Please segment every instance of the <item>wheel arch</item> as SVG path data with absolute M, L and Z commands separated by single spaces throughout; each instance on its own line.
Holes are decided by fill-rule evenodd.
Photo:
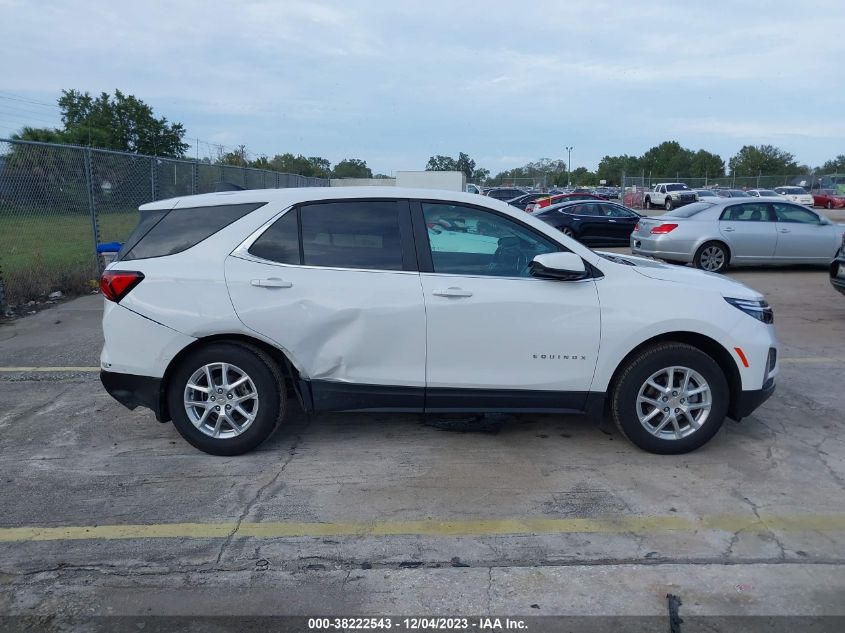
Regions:
M 213 343 L 226 342 L 251 346 L 259 349 L 269 356 L 277 365 L 286 383 L 280 387 L 287 389 L 293 388 L 300 402 L 304 406 L 304 395 L 301 391 L 303 385 L 298 371 L 282 350 L 257 338 L 242 334 L 215 334 L 197 339 L 179 351 L 169 363 L 162 378 L 160 386 L 160 404 L 158 421 L 167 423 L 171 419 L 168 406 L 167 395 L 170 380 L 175 369 L 184 358 L 194 351 Z
M 686 331 L 674 331 L 656 335 L 640 343 L 628 352 L 617 365 L 608 383 L 605 401 L 605 415 L 608 414 L 611 395 L 624 368 L 630 360 L 646 348 L 657 344 L 671 342 L 688 344 L 702 351 L 712 358 L 724 373 L 729 389 L 729 399 L 728 412 L 733 411 L 742 391 L 742 384 L 739 368 L 730 352 L 720 343 L 714 339 L 701 333 Z

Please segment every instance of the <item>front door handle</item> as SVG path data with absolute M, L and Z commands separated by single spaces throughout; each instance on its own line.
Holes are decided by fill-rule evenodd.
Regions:
M 778 230 L 780 231 L 778 232 L 783 233 L 787 233 L 791 232 L 790 229 L 782 228 Z
M 267 278 L 265 279 L 252 279 L 250 282 L 252 286 L 267 288 L 289 288 L 293 286 L 293 283 L 279 278 Z
M 616 223 L 616 220 L 611 219 L 607 221 L 610 223 Z
M 725 232 L 734 232 L 736 229 L 732 227 L 726 227 L 722 229 L 724 233 Z
M 464 297 L 470 297 L 474 294 L 472 292 L 458 287 L 450 287 L 443 290 L 437 290 L 433 292 L 434 296 L 459 298 Z

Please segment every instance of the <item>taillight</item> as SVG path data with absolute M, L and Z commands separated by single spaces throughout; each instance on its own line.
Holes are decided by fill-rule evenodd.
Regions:
M 103 273 L 100 280 L 100 289 L 104 297 L 109 300 L 118 303 L 136 286 L 144 279 L 143 273 L 135 271 L 130 271 L 110 270 Z
M 662 224 L 654 227 L 650 229 L 650 234 L 667 234 L 674 230 L 679 225 L 674 223 L 670 223 L 668 224 Z

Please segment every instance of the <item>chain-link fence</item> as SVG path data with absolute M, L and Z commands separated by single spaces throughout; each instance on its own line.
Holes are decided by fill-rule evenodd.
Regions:
M 328 180 L 278 172 L 184 160 L 139 155 L 82 147 L 0 139 L 0 318 L 6 313 L 7 307 L 39 300 L 55 290 L 71 295 L 89 291 L 95 286 L 101 265 L 96 250 L 97 243 L 124 240 L 138 222 L 138 206 L 155 200 L 215 191 L 221 182 L 251 189 L 314 186 L 328 186 Z
M 796 186 L 811 192 L 822 189 L 834 189 L 845 193 L 845 175 L 813 173 L 809 174 L 738 176 L 736 175 L 711 177 L 687 177 L 677 174 L 670 176 L 654 176 L 650 174 L 622 175 L 624 204 L 634 209 L 643 209 L 646 193 L 653 190 L 654 186 L 661 183 L 683 183 L 692 189 L 729 189 L 738 190 L 761 189 L 772 189 L 783 186 Z

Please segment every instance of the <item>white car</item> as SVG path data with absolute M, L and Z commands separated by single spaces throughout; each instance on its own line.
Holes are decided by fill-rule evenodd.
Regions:
M 772 394 L 778 367 L 772 312 L 760 294 L 728 278 L 642 259 L 595 252 L 535 218 L 492 198 L 446 191 L 355 187 L 240 191 L 179 198 L 143 205 L 139 224 L 100 280 L 105 300 L 100 378 L 110 394 L 129 408 L 148 406 L 161 421 L 171 420 L 187 441 L 210 454 L 236 455 L 256 448 L 286 418 L 291 393 L 305 411 L 476 412 L 585 412 L 597 417 L 610 416 L 633 443 L 655 453 L 684 453 L 702 445 L 715 435 L 727 415 L 740 420 Z
M 779 195 L 793 202 L 813 207 L 814 203 L 813 196 L 807 192 L 804 188 L 796 186 L 784 186 L 780 187 L 775 187 L 773 190 Z

